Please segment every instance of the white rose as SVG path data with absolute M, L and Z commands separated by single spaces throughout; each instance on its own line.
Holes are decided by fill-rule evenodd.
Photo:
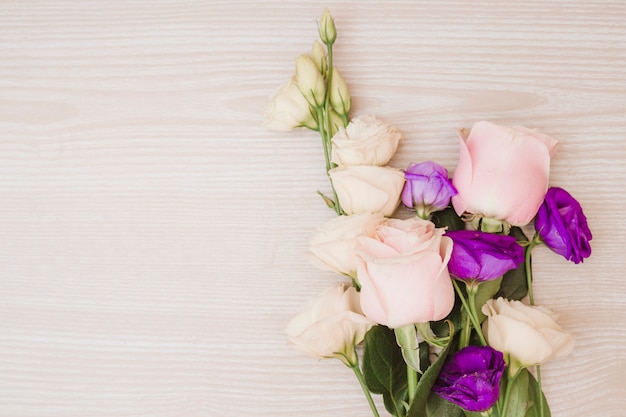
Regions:
M 513 301 L 501 298 L 488 300 L 482 308 L 483 313 L 487 315 L 487 319 L 483 324 L 483 331 L 490 346 L 504 353 L 510 368 L 510 372 L 515 373 L 518 368 L 544 363 L 549 360 L 567 356 L 574 349 L 574 341 L 572 336 L 564 331 L 555 321 L 556 317 L 550 310 L 537 306 L 528 306 L 519 301 Z
M 372 115 L 364 115 L 353 119 L 345 129 L 341 129 L 332 137 L 332 161 L 339 166 L 370 165 L 382 166 L 387 164 L 396 151 L 402 135 L 398 129 L 378 119 Z
M 329 269 L 345 275 L 354 276 L 356 269 L 356 256 L 355 251 L 358 236 L 373 236 L 377 225 L 384 221 L 384 217 L 379 213 L 373 214 L 364 213 L 347 216 L 336 216 L 315 231 L 309 242 L 309 250 L 314 263 L 324 269 Z
M 282 86 L 267 106 L 266 111 L 266 119 L 263 126 L 271 130 L 278 131 L 288 131 L 298 127 L 307 127 L 314 130 L 317 130 L 317 124 L 312 114 L 309 104 L 300 91 L 295 82 L 295 77 L 292 77 L 289 81 Z
M 334 168 L 328 172 L 338 197 L 339 202 L 342 208 L 347 214 L 364 213 L 380 213 L 386 216 L 391 216 L 399 204 L 400 195 L 405 181 L 403 171 L 394 168 L 374 166 L 351 166 Z
M 307 304 L 302 312 L 297 315 L 289 322 L 286 331 L 290 345 L 296 349 L 317 358 L 336 358 L 341 360 L 349 366 L 355 365 L 357 359 L 354 347 L 363 341 L 365 334 L 374 324 L 362 314 L 359 299 L 359 294 L 354 287 L 344 284 L 331 287 Z

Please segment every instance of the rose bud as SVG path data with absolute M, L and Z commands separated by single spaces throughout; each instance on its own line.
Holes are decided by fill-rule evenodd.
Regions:
M 488 346 L 476 346 L 470 345 L 452 355 L 446 362 L 441 370 L 431 391 L 467 411 L 474 412 L 482 412 L 491 408 L 498 401 L 500 380 L 505 368 L 505 364 L 502 353 Z
M 443 210 L 449 205 L 451 197 L 458 193 L 448 178 L 448 171 L 442 166 L 434 162 L 427 161 L 417 164 L 411 163 L 405 172 L 405 177 L 406 181 L 401 196 L 402 201 L 405 206 L 409 208 L 414 208 L 418 215 L 425 219 L 429 217 L 430 213 Z
M 548 191 L 535 219 L 535 228 L 543 241 L 554 252 L 575 263 L 579 263 L 591 255 L 591 248 L 589 242 L 592 238 L 592 234 L 588 226 L 586 217 L 579 202 L 562 188 L 552 187 Z
M 318 108 L 322 106 L 325 98 L 326 90 L 325 82 L 323 77 L 312 57 L 308 55 L 301 55 L 296 60 L 296 83 L 306 101 L 313 107 Z
M 516 269 L 524 260 L 524 250 L 516 241 L 514 237 L 469 230 L 446 231 L 446 236 L 450 237 L 454 243 L 448 269 L 453 276 L 460 279 L 481 281 L 492 280 L 500 277 L 509 270 Z

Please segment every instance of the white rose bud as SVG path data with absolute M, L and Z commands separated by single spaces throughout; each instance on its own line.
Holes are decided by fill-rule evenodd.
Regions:
M 376 226 L 383 222 L 385 218 L 380 213 L 374 214 L 365 213 L 346 216 L 336 216 L 317 229 L 309 241 L 309 249 L 312 261 L 321 268 L 331 270 L 354 278 L 356 270 L 356 258 L 355 249 L 357 245 L 357 238 L 361 236 L 372 236 L 376 230 Z
M 337 34 L 335 25 L 332 17 L 327 7 L 324 11 L 320 21 L 319 28 L 319 34 L 322 41 L 326 44 L 332 44 L 335 42 Z
M 326 91 L 325 81 L 321 73 L 310 55 L 301 55 L 296 60 L 296 82 L 302 94 L 309 104 L 317 108 L 322 106 L 324 102 Z
M 483 324 L 483 331 L 490 346 L 504 353 L 506 359 L 509 366 L 509 372 L 515 374 L 519 368 L 545 363 L 549 360 L 566 356 L 574 349 L 574 341 L 572 336 L 564 331 L 557 323 L 554 314 L 546 308 L 535 306 L 528 306 L 519 301 L 513 301 L 501 298 L 488 300 L 481 310 L 488 317 Z
M 345 129 L 340 129 L 332 139 L 332 162 L 340 166 L 365 165 L 375 165 L 382 166 L 388 163 L 396 151 L 402 138 L 401 132 L 395 127 L 371 115 L 363 115 L 352 120 Z
M 290 345 L 296 349 L 317 358 L 336 358 L 341 360 L 348 366 L 354 366 L 357 362 L 355 346 L 362 342 L 367 331 L 375 324 L 363 315 L 360 307 L 359 294 L 354 287 L 342 284 L 330 288 L 308 303 L 302 311 L 289 322 L 286 331 Z
M 337 69 L 333 66 L 330 89 L 330 100 L 332 107 L 340 114 L 348 116 L 351 106 L 351 97 L 348 90 L 348 86 Z
M 316 121 L 312 114 L 312 109 L 301 93 L 295 82 L 295 77 L 292 77 L 289 81 L 282 86 L 267 106 L 266 111 L 266 119 L 263 126 L 271 130 L 278 131 L 288 131 L 298 127 L 307 127 L 313 130 L 317 130 L 318 126 Z
M 347 214 L 366 213 L 380 213 L 385 216 L 391 216 L 398 206 L 402 189 L 405 181 L 404 174 L 401 170 L 389 167 L 369 166 L 349 166 L 330 169 L 329 174 L 341 207 Z
M 323 76 L 327 76 L 326 75 L 328 71 L 328 66 L 326 52 L 323 45 L 319 41 L 315 40 L 313 45 L 311 53 L 311 57 L 315 63 L 318 69 Z

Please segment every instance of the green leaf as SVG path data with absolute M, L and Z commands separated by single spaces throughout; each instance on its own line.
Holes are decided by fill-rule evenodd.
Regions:
M 450 343 L 442 350 L 434 363 L 423 374 L 418 383 L 415 396 L 409 408 L 407 417 L 423 417 L 427 415 L 427 402 L 430 395 L 436 395 L 431 393 L 431 389 L 435 382 L 451 348 L 454 343 L 455 339 L 451 339 Z
M 416 371 L 421 372 L 420 367 L 420 357 L 418 349 L 417 332 L 415 325 L 411 324 L 397 328 L 395 330 L 396 339 L 397 343 L 401 348 L 402 355 L 406 364 Z
M 448 207 L 442 211 L 432 213 L 431 220 L 438 228 L 442 227 L 446 227 L 450 230 L 463 230 L 465 227 L 465 222 L 457 215 L 455 211 L 452 207 Z
M 536 380 L 533 375 L 529 373 L 528 395 L 529 399 L 529 407 L 525 417 L 537 417 L 541 416 L 539 405 L 541 400 L 543 403 L 544 410 L 543 417 L 551 417 L 551 414 L 547 400 L 543 392 L 541 392 L 541 399 L 539 399 L 539 393 L 538 384 Z
M 425 417 L 462 417 L 464 413 L 463 410 L 454 404 L 435 394 L 430 394 L 427 400 Z
M 495 297 L 503 297 L 512 300 L 521 300 L 528 292 L 528 287 L 526 277 L 526 270 L 525 263 L 522 263 L 517 269 L 509 271 L 503 276 L 500 288 Z M 515 237 L 518 242 L 527 242 L 528 239 L 519 227 L 512 227 L 510 231 L 510 235 Z
M 475 301 L 476 311 L 478 315 L 479 322 L 483 322 L 486 317 L 482 312 L 482 306 L 490 299 L 499 291 L 502 279 L 500 278 L 494 280 L 484 281 L 479 284 L 475 297 Z
M 529 406 L 529 374 L 526 369 L 522 369 L 516 378 L 511 382 L 507 378 L 506 384 L 512 383 L 512 385 L 509 389 L 509 394 L 507 409 L 502 411 L 500 414 L 507 417 L 526 417 Z M 503 389 L 507 386 L 503 384 Z M 500 404 L 501 408 L 504 405 Z
M 406 365 L 403 359 L 400 347 L 397 345 L 394 331 L 384 326 L 379 325 L 372 328 L 365 336 L 363 358 L 363 375 L 368 388 L 372 393 L 382 394 L 386 409 L 394 416 L 404 416 L 404 411 L 403 403 L 407 401 L 407 372 Z

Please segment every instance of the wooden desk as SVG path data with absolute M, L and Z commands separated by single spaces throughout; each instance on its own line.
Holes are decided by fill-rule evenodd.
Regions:
M 6 1 L 0 4 L 0 416 L 6 417 L 343 416 L 368 416 L 370 411 L 351 372 L 336 361 L 317 362 L 287 348 L 283 327 L 304 302 L 337 280 L 333 274 L 317 271 L 304 257 L 311 230 L 332 216 L 315 193 L 326 186 L 319 138 L 311 132 L 272 133 L 260 127 L 265 102 L 293 72 L 295 56 L 307 52 L 316 36 L 316 20 L 328 4 L 340 31 L 334 55 L 354 97 L 354 114 L 373 113 L 399 127 L 407 137 L 391 165 L 404 168 L 410 161 L 434 159 L 453 171 L 459 153 L 454 130 L 482 119 L 537 128 L 562 141 L 552 165 L 552 184 L 566 188 L 583 203 L 593 232 L 593 256 L 582 265 L 572 265 L 543 249 L 535 255 L 536 301 L 561 313 L 561 324 L 575 335 L 578 344 L 572 356 L 543 366 L 544 385 L 555 417 L 623 416 L 626 393 L 626 222 L 626 3 L 619 1 L 525 1 L 473 2 L 446 0 L 372 2 L 362 1 L 61 1 Z

